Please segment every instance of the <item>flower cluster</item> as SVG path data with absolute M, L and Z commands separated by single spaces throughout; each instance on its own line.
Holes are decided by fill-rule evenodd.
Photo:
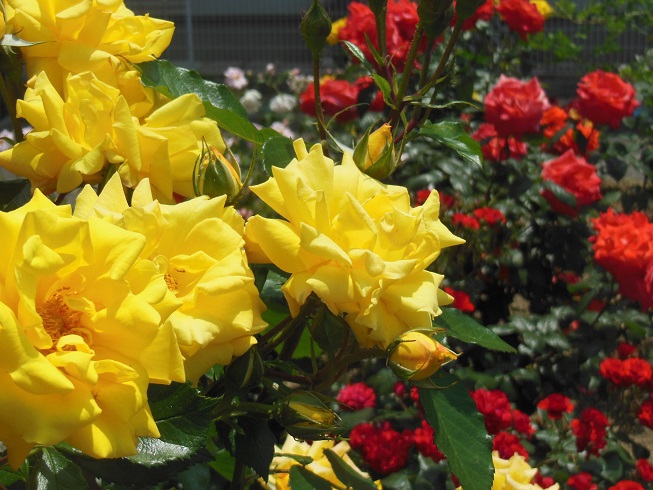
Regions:
M 431 328 L 431 319 L 440 312 L 438 305 L 452 301 L 447 294 L 437 288 L 443 277 L 426 270 L 443 248 L 461 243 L 439 220 L 438 193 L 433 191 L 423 206 L 411 208 L 409 194 L 404 187 L 386 186 L 362 173 L 346 152 L 339 167 L 323 155 L 321 145 L 316 145 L 308 153 L 302 140 L 294 142 L 298 157 L 285 168 L 273 168 L 274 176 L 264 183 L 252 187 L 252 191 L 288 221 L 255 216 L 248 221 L 246 228 L 248 255 L 253 262 L 273 263 L 292 275 L 282 288 L 294 315 L 312 293 L 316 294 L 334 314 L 344 314 L 360 345 L 366 347 L 377 345 L 385 348 L 401 333 L 418 327 Z
M 412 431 L 406 430 L 400 433 L 392 428 L 389 422 L 385 422 L 380 425 L 369 423 L 363 423 L 354 427 L 350 434 L 350 445 L 361 454 L 366 464 L 379 474 L 386 475 L 398 471 L 406 465 L 410 449 L 413 444 Z
M 650 386 L 653 376 L 653 369 L 648 361 L 640 358 L 630 358 L 623 360 L 616 358 L 607 358 L 600 363 L 600 374 L 617 387 L 626 387 L 634 385 L 645 388 Z
M 345 410 L 359 410 L 366 408 L 374 407 L 376 403 L 376 394 L 374 390 L 363 382 L 358 382 L 344 386 L 337 395 L 337 400 Z
M 562 394 L 554 393 L 541 400 L 537 406 L 546 412 L 548 417 L 553 420 L 557 420 L 561 419 L 564 413 L 570 413 L 573 411 L 574 407 L 570 399 Z
M 542 134 L 551 141 L 544 147 L 558 154 L 562 154 L 571 149 L 576 154 L 586 156 L 598 149 L 600 132 L 595 127 L 592 122 L 579 116 L 577 110 L 566 110 L 558 106 L 553 106 L 544 112 L 540 124 L 542 128 Z
M 606 416 L 598 409 L 591 407 L 583 410 L 579 418 L 576 418 L 571 421 L 571 427 L 573 432 L 576 437 L 576 446 L 579 452 L 586 451 L 588 455 L 599 455 L 600 451 L 606 446 L 606 439 L 607 429 L 609 422 Z
M 41 0 L 13 0 L 8 3 L 8 19 L 13 32 L 20 32 L 21 39 L 41 43 L 22 50 L 29 80 L 24 99 L 18 101 L 17 112 L 34 127 L 25 140 L 0 154 L 0 166 L 31 181 L 33 189 L 38 188 L 45 193 L 67 193 L 83 183 L 97 184 L 112 165 L 126 185 L 133 188 L 144 178 L 150 178 L 156 198 L 169 203 L 174 202 L 173 193 L 194 198 L 191 176 L 203 139 L 222 153 L 225 148 L 216 123 L 204 118 L 205 108 L 197 96 L 189 94 L 169 102 L 141 84 L 140 75 L 130 64 L 154 60 L 169 44 L 174 28 L 173 23 L 144 16 L 136 16 L 119 0 L 87 3 L 74 10 L 67 9 L 67 3 Z

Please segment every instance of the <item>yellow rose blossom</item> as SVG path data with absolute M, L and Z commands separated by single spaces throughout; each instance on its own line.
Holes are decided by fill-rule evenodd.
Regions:
M 537 484 L 531 483 L 537 472 L 537 468 L 531 468 L 522 455 L 515 454 L 508 460 L 500 458 L 498 452 L 494 451 L 492 454 L 492 458 L 495 471 L 492 490 L 544 490 Z M 557 483 L 552 486 L 548 487 L 548 490 L 559 490 L 559 486 Z M 462 490 L 461 486 L 456 490 Z
M 200 99 L 194 94 L 186 94 L 161 106 L 147 117 L 143 123 L 132 113 L 128 103 L 119 90 L 101 81 L 89 71 L 68 78 L 66 85 L 67 98 L 63 100 L 50 82 L 46 74 L 42 73 L 33 79 L 23 99 L 18 101 L 17 113 L 35 127 L 23 141 L 0 154 L 0 166 L 29 179 L 33 188 L 38 188 L 47 194 L 54 192 L 66 193 L 83 183 L 95 184 L 101 180 L 107 167 L 113 163 L 127 186 L 134 187 L 143 179 L 149 177 L 157 198 L 166 202 L 173 202 L 173 191 L 185 197 L 194 197 L 192 179 L 194 163 L 201 150 L 202 138 L 223 152 L 225 146 L 216 123 L 204 117 L 205 109 Z
M 135 63 L 153 60 L 161 55 L 170 43 L 174 29 L 174 23 L 145 16 L 137 16 L 123 4 L 123 0 L 89 0 L 75 3 L 63 0 L 7 0 L 7 4 L 13 9 L 12 32 L 19 32 L 23 40 L 42 43 L 21 50 L 27 67 L 28 79 L 44 70 L 58 92 L 63 95 L 67 75 L 91 71 L 100 79 L 109 83 L 116 71 L 128 70 L 126 62 Z
M 384 185 L 361 172 L 347 152 L 339 166 L 324 156 L 320 145 L 315 145 L 308 154 L 303 141 L 299 140 L 294 143 L 298 157 L 284 169 L 273 167 L 273 177 L 264 183 L 250 188 L 286 220 L 264 218 L 260 216 L 250 218 L 245 228 L 248 254 L 251 262 L 271 262 L 292 275 L 282 288 L 294 316 L 311 293 L 316 294 L 334 314 L 344 314 L 362 347 L 379 346 L 385 348 L 402 332 L 416 328 L 430 328 L 433 316 L 440 314 L 439 304 L 449 303 L 452 299 L 438 287 L 443 277 L 426 269 L 438 256 L 442 248 L 462 243 L 462 239 L 453 235 L 439 220 L 439 201 L 437 192 L 433 191 L 422 207 L 411 208 L 409 195 L 405 187 Z
M 546 19 L 547 19 L 553 15 L 554 11 L 550 4 L 545 0 L 530 0 L 530 3 L 534 4 L 541 15 Z
M 139 258 L 146 241 L 144 237 L 99 219 L 85 221 L 72 216 L 70 206 L 56 206 L 37 190 L 29 203 L 14 211 L 0 214 L 0 228 L 4 231 L 0 247 L 0 417 L 0 439 L 7 445 L 10 465 L 18 467 L 34 445 L 50 445 L 65 441 L 96 458 L 117 457 L 135 454 L 138 436 L 159 436 L 147 402 L 147 388 L 152 376 L 162 373 L 181 373 L 158 382 L 183 381 L 183 368 L 172 330 L 160 328 L 166 313 L 158 307 L 169 293 L 162 274 Z
M 243 220 L 232 207 L 224 207 L 226 196 L 213 199 L 200 197 L 175 205 L 162 205 L 153 200 L 147 180 L 142 181 L 135 190 L 132 199 L 132 207 L 128 206 L 119 177 L 113 176 L 98 197 L 89 185 L 83 189 L 77 199 L 75 215 L 82 217 L 97 216 L 132 231 L 144 234 L 148 243 L 141 255 L 162 273 L 174 298 L 175 311 L 170 314 L 166 323 L 174 330 L 183 356 L 187 379 L 195 383 L 214 364 L 227 365 L 236 356 L 243 355 L 255 341 L 253 335 L 267 327 L 260 314 L 265 308 L 260 298 L 243 249 Z
M 330 35 L 327 38 L 327 42 L 331 45 L 336 45 L 339 41 L 339 31 L 345 26 L 347 22 L 347 18 L 345 17 L 339 19 L 332 23 Z
M 305 468 L 332 483 L 335 488 L 344 488 L 344 484 L 336 476 L 329 461 L 324 453 L 328 449 L 333 451 L 358 473 L 365 477 L 370 477 L 367 473 L 361 471 L 347 454 L 351 448 L 347 442 L 341 441 L 336 444 L 334 440 L 321 440 L 310 443 L 297 440 L 288 435 L 282 447 L 277 447 L 275 453 L 280 454 L 290 454 L 300 456 L 307 456 L 313 459 L 311 463 L 306 465 Z M 296 460 L 286 456 L 275 456 L 270 465 L 271 472 L 267 484 L 267 489 L 278 490 L 290 490 L 288 470 L 293 466 L 301 464 Z M 379 482 L 378 488 L 382 488 Z

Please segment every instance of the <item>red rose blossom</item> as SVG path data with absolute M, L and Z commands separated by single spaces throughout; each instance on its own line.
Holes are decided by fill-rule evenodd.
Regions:
M 598 70 L 583 76 L 578 84 L 577 93 L 577 106 L 580 113 L 585 117 L 597 124 L 607 124 L 615 129 L 619 127 L 623 118 L 632 115 L 639 103 L 635 98 L 635 91 L 632 85 L 625 81 L 616 74 Z
M 539 402 L 537 406 L 541 409 L 546 411 L 549 418 L 553 420 L 561 419 L 564 413 L 571 413 L 574 407 L 570 399 L 562 394 L 555 393 L 548 396 Z
M 336 120 L 342 123 L 353 120 L 360 117 L 359 109 L 356 105 L 359 103 L 358 99 L 360 91 L 374 83 L 370 77 L 362 77 L 352 84 L 345 80 L 324 79 L 320 83 L 320 87 L 322 106 L 326 115 L 331 116 L 336 116 Z M 315 117 L 315 93 L 313 84 L 309 84 L 304 92 L 299 96 L 300 108 L 302 112 Z M 376 111 L 383 110 L 383 101 L 381 92 L 377 91 L 376 95 L 369 107 L 369 110 Z
M 607 417 L 600 411 L 594 408 L 588 408 L 582 411 L 580 418 L 572 420 L 571 425 L 572 430 L 576 438 L 576 445 L 579 452 L 587 450 L 588 454 L 599 455 L 600 450 L 604 448 L 606 444 L 606 440 L 607 428 L 609 424 Z
M 500 432 L 493 438 L 493 450 L 498 452 L 501 459 L 509 459 L 516 453 L 526 458 L 530 457 L 527 451 L 521 443 L 518 436 L 505 432 Z
M 629 344 L 625 342 L 620 342 L 617 347 L 617 354 L 620 359 L 625 359 L 636 353 L 637 347 L 633 345 Z
M 513 427 L 516 431 L 530 439 L 534 435 L 536 431 L 532 424 L 529 416 L 525 413 L 517 409 L 512 411 Z
M 576 490 L 598 490 L 597 484 L 592 483 L 592 475 L 586 472 L 582 472 L 575 475 L 571 476 L 567 482 L 567 484 L 571 489 Z
M 497 8 L 497 10 L 510 29 L 518 34 L 523 40 L 527 39 L 528 35 L 542 31 L 544 27 L 544 18 L 535 5 L 528 0 L 501 0 Z
M 499 137 L 495 127 L 491 124 L 487 123 L 482 123 L 475 132 L 471 134 L 471 137 L 480 143 L 484 159 L 493 162 L 500 162 L 509 158 L 513 158 L 519 160 L 528 153 L 528 146 L 514 137 Z
M 600 190 L 601 180 L 596 173 L 595 167 L 587 162 L 584 158 L 575 154 L 570 149 L 558 158 L 543 163 L 542 180 L 553 182 L 575 196 L 577 205 L 573 207 L 558 200 L 550 190 L 545 189 L 542 193 L 554 210 L 567 215 L 576 216 L 580 207 L 588 205 L 601 199 L 602 195 Z
M 597 218 L 591 220 L 598 234 L 593 239 L 594 261 L 612 274 L 619 284 L 619 292 L 624 296 L 640 303 L 644 311 L 653 306 L 653 294 L 649 293 L 645 281 L 649 267 L 653 262 L 653 225 L 644 213 L 635 211 L 630 214 L 615 213 L 613 209 L 609 209 Z
M 645 490 L 643 486 L 635 481 L 629 480 L 622 480 L 622 481 L 613 486 L 609 487 L 609 490 Z
M 641 424 L 646 427 L 653 429 L 653 399 L 649 398 L 643 402 L 638 412 L 638 419 Z
M 653 369 L 650 364 L 646 360 L 639 358 L 630 358 L 623 360 L 616 358 L 609 358 L 602 361 L 600 365 L 600 373 L 603 377 L 619 387 L 627 387 L 632 385 L 636 385 L 642 387 L 647 387 L 650 383 L 653 377 Z
M 463 22 L 462 27 L 463 31 L 474 29 L 479 20 L 489 21 L 493 15 L 495 10 L 495 0 L 485 0 L 485 2 L 479 6 L 473 14 Z M 457 21 L 457 16 L 454 12 L 454 16 L 450 24 L 453 28 Z M 454 0 L 453 5 L 456 6 L 456 0 Z
M 419 18 L 417 14 L 417 3 L 408 0 L 388 1 L 386 20 L 386 49 L 393 65 L 399 70 L 403 70 L 414 33 Z M 349 13 L 346 24 L 338 31 L 338 39 L 351 42 L 359 48 L 370 63 L 377 64 L 368 46 L 366 36 L 377 51 L 379 46 L 374 15 L 368 6 L 360 2 L 353 1 L 348 5 Z M 425 39 L 418 48 L 421 53 L 426 47 Z
M 505 137 L 510 136 L 520 137 L 524 134 L 538 132 L 543 113 L 550 105 L 547 98 L 536 77 L 524 83 L 518 79 L 501 75 L 498 82 L 486 96 L 484 105 L 486 121 L 494 126 L 499 136 Z
M 552 486 L 556 483 L 554 478 L 550 477 L 544 477 L 538 470 L 532 482 L 538 485 L 543 489 L 546 489 Z
M 439 450 L 434 442 L 434 433 L 433 429 L 426 420 L 421 420 L 421 428 L 416 428 L 413 432 L 413 438 L 415 445 L 420 453 L 425 457 L 429 457 L 436 462 L 438 462 L 446 458 L 443 453 Z
M 452 306 L 458 309 L 463 312 L 468 313 L 472 313 L 475 311 L 475 307 L 470 298 L 465 292 L 453 289 L 449 287 L 445 287 L 444 291 L 453 297 L 454 299 Z
M 368 466 L 383 476 L 397 471 L 405 466 L 413 439 L 411 431 L 405 430 L 400 433 L 390 427 L 390 423 L 386 421 L 380 427 L 369 423 L 363 423 L 354 427 L 350 434 L 350 441 L 351 447 L 360 453 Z
M 486 428 L 489 434 L 496 434 L 508 428 L 512 425 L 512 410 L 508 399 L 505 393 L 500 390 L 487 390 L 483 388 L 470 392 L 470 394 L 475 402 L 480 413 L 483 415 Z
M 640 478 L 646 482 L 653 482 L 653 466 L 648 460 L 644 459 L 638 459 L 636 462 L 636 468 Z
M 481 207 L 483 208 L 478 208 L 473 211 L 474 216 L 481 222 L 484 222 L 491 226 L 492 226 L 498 223 L 505 223 L 506 219 L 500 210 L 494 208 L 486 207 Z
M 458 225 L 462 226 L 467 229 L 476 230 L 480 228 L 480 223 L 475 217 L 463 214 L 464 213 L 454 213 L 452 216 L 452 225 Z
M 374 407 L 376 402 L 376 394 L 374 390 L 363 382 L 359 382 L 345 386 L 341 389 L 336 398 L 338 400 L 345 410 L 360 410 L 369 407 Z

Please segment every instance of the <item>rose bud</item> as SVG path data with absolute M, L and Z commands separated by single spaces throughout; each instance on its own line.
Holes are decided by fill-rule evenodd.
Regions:
M 320 437 L 332 432 L 336 429 L 335 425 L 336 415 L 316 394 L 306 391 L 298 390 L 285 399 L 281 400 L 275 404 L 275 417 L 286 429 L 290 435 L 299 439 Z
M 390 346 L 391 354 L 389 358 L 390 366 L 400 378 L 418 381 L 430 377 L 444 364 L 459 357 L 455 353 L 429 336 L 417 331 L 410 331 L 403 334 L 398 338 L 397 342 Z
M 390 175 L 394 169 L 394 162 L 395 156 L 392 133 L 390 125 L 385 124 L 370 134 L 369 130 L 357 145 L 354 151 L 353 158 L 357 166 L 366 174 L 378 180 L 380 180 Z
M 227 203 L 231 203 L 240 192 L 242 187 L 240 171 L 238 164 L 231 162 L 218 150 L 203 143 L 202 148 L 202 152 L 196 161 L 193 173 L 193 183 L 196 196 L 207 195 L 212 198 L 223 195 L 227 195 Z

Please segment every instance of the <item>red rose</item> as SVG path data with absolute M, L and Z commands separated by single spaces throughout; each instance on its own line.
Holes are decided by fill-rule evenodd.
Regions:
M 324 79 L 320 84 L 320 91 L 322 106 L 326 115 L 331 116 L 336 116 L 337 121 L 342 122 L 352 121 L 360 116 L 357 105 L 360 91 L 370 86 L 373 82 L 370 77 L 361 77 L 353 84 L 343 80 Z M 299 96 L 300 108 L 302 112 L 315 117 L 315 93 L 313 84 L 309 84 L 304 92 Z M 383 100 L 381 92 L 377 91 L 375 97 L 369 106 L 369 110 L 378 112 L 384 109 Z
M 374 407 L 376 402 L 376 394 L 374 390 L 364 383 L 360 382 L 345 386 L 341 389 L 336 398 L 346 410 L 360 410 L 369 407 Z
M 511 136 L 507 138 L 499 137 L 495 127 L 491 124 L 483 122 L 471 136 L 482 145 L 482 151 L 484 159 L 493 162 L 499 162 L 509 158 L 520 159 L 529 152 L 526 144 Z
M 454 213 L 452 216 L 452 225 L 460 225 L 464 227 L 469 229 L 476 230 L 480 228 L 480 223 L 475 217 L 466 215 L 462 213 Z
M 475 311 L 475 307 L 470 298 L 465 292 L 456 290 L 446 286 L 443 290 L 454 298 L 452 306 L 458 309 L 463 312 L 469 313 L 473 313 Z
M 530 439 L 531 436 L 535 434 L 535 429 L 532 424 L 529 416 L 525 413 L 517 409 L 512 411 L 513 427 L 516 431 Z
M 530 457 L 527 451 L 521 443 L 518 436 L 505 432 L 500 432 L 493 438 L 493 450 L 498 452 L 501 459 L 509 459 L 516 453 L 526 458 Z
M 501 0 L 497 8 L 497 10 L 510 29 L 518 34 L 525 41 L 528 35 L 542 31 L 544 27 L 544 18 L 535 5 L 528 0 Z
M 506 137 L 511 135 L 517 137 L 527 133 L 538 133 L 539 124 L 545 110 L 549 108 L 548 100 L 536 77 L 527 82 L 523 82 L 518 79 L 501 75 L 500 79 L 487 95 L 484 103 L 486 120 L 495 127 L 499 136 Z
M 553 486 L 556 483 L 553 477 L 544 477 L 538 470 L 532 482 L 538 485 L 543 489 L 546 489 Z
M 546 411 L 549 418 L 553 420 L 561 419 L 564 413 L 568 413 L 572 412 L 574 407 L 569 398 L 561 394 L 555 393 L 545 398 L 538 403 L 538 408 Z
M 575 475 L 571 476 L 567 482 L 567 484 L 571 489 L 576 490 L 597 490 L 598 486 L 594 483 L 592 483 L 592 475 L 586 472 L 582 472 Z
M 575 196 L 576 200 L 576 206 L 572 207 L 558 200 L 550 190 L 544 190 L 542 194 L 554 210 L 560 213 L 572 216 L 576 216 L 580 207 L 588 205 L 601 199 L 602 195 L 600 190 L 601 180 L 596 173 L 595 167 L 587 162 L 583 157 L 575 155 L 571 149 L 559 157 L 543 164 L 542 179 L 553 182 Z
M 638 419 L 641 424 L 646 427 L 653 429 L 653 399 L 649 398 L 643 402 L 638 412 Z
M 609 490 L 645 490 L 643 486 L 635 481 L 629 480 L 624 480 L 609 488 Z
M 571 425 L 572 430 L 576 438 L 576 445 L 579 452 L 585 450 L 590 454 L 599 455 L 600 450 L 606 446 L 606 440 L 607 428 L 609 424 L 607 417 L 600 411 L 594 408 L 586 408 L 581 414 L 580 418 L 572 420 Z
M 597 70 L 586 75 L 579 81 L 577 92 L 577 106 L 580 113 L 585 117 L 596 123 L 609 125 L 615 129 L 619 127 L 623 118 L 632 115 L 639 103 L 635 98 L 635 91 L 632 85 L 628 83 L 616 74 Z
M 476 404 L 478 411 L 483 415 L 486 428 L 489 434 L 496 434 L 508 428 L 512 425 L 512 410 L 506 394 L 499 390 L 488 390 L 481 388 L 470 393 Z
M 416 428 L 413 432 L 413 440 L 420 454 L 426 457 L 431 457 L 436 463 L 446 458 L 444 454 L 439 450 L 434 442 L 434 431 L 433 429 L 426 420 L 421 420 L 421 428 Z
M 388 1 L 386 21 L 386 50 L 394 66 L 399 70 L 403 70 L 418 20 L 417 9 L 417 4 L 408 0 Z M 366 36 L 378 52 L 378 39 L 374 15 L 368 6 L 359 2 L 351 2 L 348 7 L 349 11 L 346 24 L 338 31 L 338 38 L 355 44 L 363 53 L 369 62 L 376 65 L 373 55 L 367 44 Z M 426 46 L 425 40 L 420 47 L 420 51 L 425 50 Z
M 354 427 L 350 434 L 350 443 L 352 448 L 360 452 L 367 465 L 379 474 L 386 475 L 397 471 L 405 466 L 413 440 L 411 431 L 405 430 L 400 433 L 391 428 L 389 422 L 385 421 L 380 427 L 369 423 L 363 423 Z
M 494 208 L 486 207 L 481 207 L 483 208 L 478 208 L 473 211 L 474 216 L 480 221 L 492 226 L 498 223 L 505 223 L 506 219 L 500 210 Z
M 646 277 L 653 260 L 653 225 L 644 213 L 635 211 L 630 214 L 616 213 L 611 209 L 591 221 L 598 234 L 593 239 L 594 261 L 612 274 L 619 284 L 619 290 L 622 295 L 633 300 L 640 302 L 643 310 L 653 307 L 653 295 L 647 288 Z
M 637 459 L 636 465 L 637 471 L 641 479 L 647 482 L 653 482 L 653 466 L 648 460 L 644 459 Z
M 617 354 L 621 359 L 625 359 L 636 353 L 637 347 L 633 345 L 629 344 L 625 342 L 620 342 L 617 347 Z

